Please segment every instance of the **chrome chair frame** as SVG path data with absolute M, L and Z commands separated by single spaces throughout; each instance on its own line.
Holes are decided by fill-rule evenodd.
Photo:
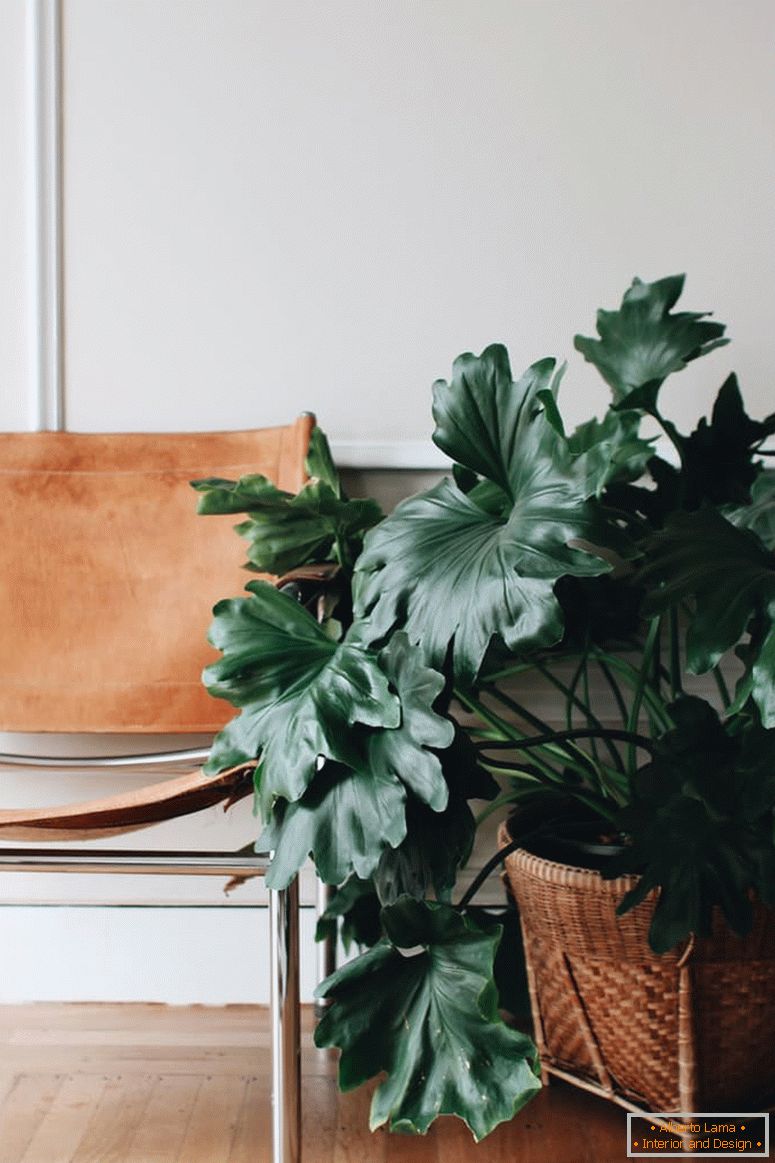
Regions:
M 301 1098 L 298 883 L 296 879 L 284 891 L 269 890 L 272 1054 L 272 1163 L 301 1163 Z M 203 875 L 227 877 L 264 876 L 272 854 L 141 850 L 4 847 L 0 849 L 0 871 L 80 873 L 125 873 L 151 875 Z M 151 754 L 78 759 L 0 754 L 0 768 L 34 767 L 65 768 L 157 767 L 169 763 L 202 761 L 210 753 L 206 750 L 190 750 Z

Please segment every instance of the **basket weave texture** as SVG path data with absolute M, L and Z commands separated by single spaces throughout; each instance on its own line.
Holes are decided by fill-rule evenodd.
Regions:
M 689 1112 L 715 1110 L 763 1109 L 775 1095 L 775 913 L 757 904 L 752 932 L 742 939 L 731 932 L 718 916 L 711 937 L 689 941 L 661 957 L 651 952 L 647 937 L 655 902 L 654 894 L 621 918 L 614 915 L 617 904 L 638 879 L 634 876 L 605 881 L 598 872 L 560 864 L 519 849 L 505 859 L 506 876 L 520 912 L 535 1033 L 545 1078 L 553 1073 L 635 1110 Z M 504 823 L 498 835 L 501 848 L 511 839 Z

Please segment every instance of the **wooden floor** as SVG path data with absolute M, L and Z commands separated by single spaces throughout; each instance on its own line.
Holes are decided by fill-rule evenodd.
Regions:
M 0 1008 L 0 1163 L 269 1163 L 269 1027 L 266 1009 L 239 1006 L 220 1009 L 126 1005 L 40 1005 Z M 368 1133 L 368 1091 L 339 1096 L 335 1083 L 336 1056 L 311 1047 L 311 1014 L 304 1012 L 304 1163 L 613 1163 L 626 1160 L 624 1111 L 560 1083 L 544 1090 L 524 1112 L 477 1147 L 459 1119 L 443 1118 L 424 1138 Z

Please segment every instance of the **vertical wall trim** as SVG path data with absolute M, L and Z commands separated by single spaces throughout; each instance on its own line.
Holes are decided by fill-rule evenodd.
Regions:
M 33 429 L 63 429 L 65 425 L 62 328 L 63 320 L 62 247 L 62 129 L 61 0 L 26 0 L 27 100 L 28 131 L 27 135 L 29 336 L 30 364 L 29 423 Z

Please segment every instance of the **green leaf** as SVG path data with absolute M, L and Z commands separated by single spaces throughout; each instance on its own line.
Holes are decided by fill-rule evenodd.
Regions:
M 315 937 L 316 941 L 340 938 L 346 953 L 354 946 L 371 947 L 379 941 L 382 935 L 380 919 L 380 903 L 371 880 L 362 880 L 356 876 L 351 876 L 344 884 L 334 890 L 328 904 L 317 922 Z
M 495 344 L 485 349 L 479 357 L 467 352 L 454 361 L 451 383 L 440 380 L 434 384 L 433 416 L 436 423 L 433 439 L 437 446 L 459 464 L 483 476 L 500 487 L 513 502 L 531 484 L 542 466 L 525 460 L 524 447 L 527 438 L 534 443 L 538 432 L 546 450 L 553 443 L 553 428 L 545 421 L 543 404 L 538 394 L 549 388 L 556 361 L 548 357 L 531 366 L 516 383 L 512 382 L 508 353 L 503 345 Z M 543 422 L 536 426 L 538 416 Z
M 257 570 L 278 575 L 305 564 L 326 561 L 333 555 L 344 567 L 349 567 L 360 551 L 364 532 L 382 520 L 382 511 L 373 500 L 348 500 L 342 490 L 325 436 L 319 428 L 314 428 L 306 464 L 314 477 L 295 495 L 279 489 L 266 478 L 257 474 L 245 475 L 237 481 L 214 478 L 191 482 L 200 495 L 198 512 L 203 515 L 246 513 L 249 518 L 236 527 L 237 532 L 248 541 L 248 563 Z
M 342 489 L 338 472 L 335 466 L 328 441 L 323 431 L 317 425 L 312 429 L 306 460 L 306 468 L 310 477 L 319 480 L 330 488 L 338 499 L 347 499 Z
M 624 897 L 618 911 L 622 914 L 642 901 L 652 889 L 660 889 L 648 939 L 656 953 L 665 953 L 693 933 L 705 936 L 710 930 L 713 907 L 719 905 L 732 929 L 743 934 L 751 925 L 750 890 L 764 897 L 769 891 L 769 875 L 773 854 L 772 812 L 775 805 L 775 733 L 754 724 L 731 720 L 724 725 L 707 702 L 697 698 L 684 698 L 668 708 L 677 726 L 658 740 L 653 761 L 639 770 L 633 782 L 631 802 L 615 822 L 630 838 L 630 845 L 604 874 L 613 878 L 623 871 L 641 872 L 640 884 Z
M 380 653 L 379 664 L 400 699 L 401 709 L 401 723 L 396 729 L 375 731 L 369 734 L 367 764 L 372 771 L 396 776 L 423 802 L 436 813 L 447 807 L 448 791 L 439 758 L 430 748 L 444 750 L 451 745 L 455 734 L 452 722 L 436 713 L 433 707 L 444 686 L 444 676 L 426 666 L 420 653 L 412 647 L 406 635 L 398 631 Z
M 638 411 L 620 411 L 608 410 L 602 422 L 594 418 L 578 426 L 569 439 L 569 447 L 585 473 L 587 495 L 599 497 L 611 482 L 630 482 L 638 480 L 643 474 L 649 461 L 653 455 L 653 438 L 643 439 L 638 434 L 641 417 Z
M 693 433 L 683 441 L 683 470 L 675 475 L 672 505 L 694 510 L 707 500 L 715 505 L 727 504 L 746 505 L 751 499 L 751 489 L 761 469 L 754 460 L 757 445 L 775 429 L 775 415 L 761 422 L 753 420 L 746 415 L 736 377 L 733 372 L 724 382 L 715 401 L 710 423 L 703 417 Z
M 597 311 L 598 339 L 576 335 L 575 346 L 598 370 L 613 390 L 615 406 L 624 409 L 641 408 L 648 412 L 654 411 L 660 386 L 668 375 L 685 367 L 688 362 L 728 342 L 723 336 L 724 324 L 707 321 L 707 313 L 671 312 L 683 289 L 685 275 L 676 275 L 648 284 L 636 278 L 625 294 L 619 311 Z
M 753 483 L 751 490 L 751 504 L 726 508 L 722 511 L 729 521 L 738 528 L 747 529 L 758 536 L 768 549 L 775 550 L 775 470 L 767 470 L 761 472 Z
M 452 385 L 436 385 L 437 443 L 468 470 L 493 474 L 486 480 L 506 497 L 506 513 L 491 512 L 477 504 L 474 488 L 467 494 L 448 480 L 401 503 L 390 516 L 368 535 L 355 574 L 355 612 L 365 622 L 360 631 L 369 641 L 378 641 L 400 625 L 432 665 L 442 667 L 451 642 L 456 677 L 473 680 L 491 640 L 496 633 L 513 650 L 552 645 L 562 636 L 562 614 L 552 588 L 561 575 L 596 576 L 610 569 L 591 547 L 617 540 L 617 531 L 605 526 L 600 510 L 586 499 L 585 473 L 574 468 L 572 454 L 559 440 L 537 395 L 550 382 L 553 360 L 534 365 L 516 384 L 511 383 L 505 350 L 489 347 L 479 360 L 467 355 L 456 362 Z M 582 542 L 586 548 L 571 547 L 572 542 Z
M 687 668 L 693 673 L 703 673 L 715 666 L 725 652 L 737 644 L 754 616 L 760 620 L 765 628 L 761 638 L 771 630 L 775 616 L 775 557 L 751 531 L 736 528 L 716 510 L 705 509 L 689 514 L 676 513 L 663 530 L 656 532 L 646 543 L 646 564 L 639 573 L 639 580 L 651 588 L 643 608 L 646 614 L 657 613 L 694 597 L 694 609 L 687 631 Z M 775 694 L 771 678 L 766 677 L 770 662 L 758 654 L 762 642 L 757 642 L 749 663 L 755 675 L 756 700 L 766 726 L 775 726 Z
M 769 623 L 769 630 L 764 637 L 757 654 L 750 662 L 751 695 L 760 713 L 763 725 L 767 728 L 775 728 L 775 602 L 770 602 L 767 608 L 767 616 Z
M 467 736 L 459 730 L 451 747 L 441 755 L 441 763 L 449 793 L 446 807 L 441 811 L 434 811 L 410 794 L 406 808 L 407 836 L 397 848 L 384 848 L 373 880 L 383 904 L 392 903 L 404 893 L 420 899 L 432 891 L 440 900 L 448 900 L 455 885 L 458 871 L 466 862 L 472 849 L 476 828 L 475 818 L 467 802 L 472 799 L 492 800 L 500 789 L 490 775 L 479 765 L 476 751 Z
M 419 803 L 441 813 L 446 807 L 449 793 L 439 757 L 430 748 L 445 749 L 453 742 L 453 724 L 432 710 L 444 684 L 443 677 L 425 666 L 416 650 L 412 650 L 405 635 L 398 633 L 381 653 L 377 662 L 400 700 L 400 723 L 389 729 L 340 728 L 339 751 L 348 755 L 349 766 L 327 763 L 295 803 L 277 802 L 259 845 L 261 849 L 276 852 L 267 880 L 270 887 L 285 887 L 311 854 L 320 876 L 327 883 L 340 885 L 352 872 L 364 879 L 372 875 L 385 847 L 397 847 L 406 836 L 405 805 L 408 787 Z M 265 769 L 263 763 L 260 772 L 260 799 L 268 807 Z M 312 733 L 315 722 L 305 723 L 299 713 L 299 730 Z M 347 644 L 355 649 L 355 638 L 348 638 Z M 303 712 L 310 713 L 315 709 L 305 705 Z M 276 795 L 276 780 L 270 790 Z
M 346 763 L 357 762 L 359 753 L 352 728 L 356 723 L 376 727 L 398 727 L 401 708 L 375 655 L 357 644 L 332 642 L 302 606 L 264 581 L 249 583 L 250 597 L 223 601 L 215 607 L 209 641 L 223 652 L 223 658 L 205 669 L 203 680 L 210 693 L 242 708 L 242 712 L 217 735 L 205 771 L 212 773 L 261 757 L 261 797 L 266 805 L 278 796 L 293 802 L 301 796 L 314 775 L 318 756 Z
M 246 474 L 237 481 L 220 478 L 209 478 L 192 481 L 191 485 L 200 495 L 197 510 L 200 515 L 225 515 L 243 513 L 261 509 L 270 510 L 289 503 L 293 498 L 292 494 L 278 488 L 267 478 L 260 474 Z
M 539 1088 L 535 1049 L 527 1037 L 504 1026 L 498 1015 L 492 963 L 501 932 L 484 933 L 449 906 L 403 899 L 381 913 L 386 937 L 371 950 L 343 967 L 319 987 L 317 996 L 331 998 L 333 1003 L 314 1033 L 317 1047 L 340 1046 L 339 1081 L 345 1091 L 384 1071 L 387 1075 L 373 1095 L 370 1120 L 372 1130 L 388 1122 L 390 1129 L 424 1134 L 438 1114 L 454 1114 L 465 1120 L 478 1142 L 500 1123 L 512 1118 Z M 403 955 L 401 951 L 420 949 L 415 955 Z
M 301 799 L 289 804 L 279 802 L 273 807 L 271 819 L 256 845 L 257 851 L 274 851 L 274 857 L 265 880 L 270 889 L 286 888 L 310 854 L 314 860 L 318 875 L 327 884 L 339 885 L 352 874 L 366 880 L 374 872 L 384 847 L 399 845 L 406 834 L 405 811 L 406 790 L 394 775 L 376 770 L 354 770 L 339 764 L 326 763 Z
M 328 560 L 332 554 L 346 567 L 359 553 L 364 532 L 379 522 L 382 516 L 379 506 L 371 500 L 341 501 L 328 484 L 313 479 L 289 501 L 271 509 L 252 511 L 248 520 L 237 527 L 237 531 L 250 542 L 248 556 L 250 563 L 258 569 L 276 574 L 309 562 Z
M 569 539 L 582 536 L 592 523 L 578 511 L 566 517 L 560 505 L 551 513 L 542 505 L 545 523 L 540 520 L 538 503 L 531 514 L 526 508 L 514 510 L 506 523 L 486 513 L 445 479 L 427 492 L 401 503 L 367 541 L 356 567 L 355 612 L 367 621 L 361 632 L 375 642 L 388 634 L 398 623 L 433 666 L 442 667 L 450 643 L 454 639 L 454 667 L 457 678 L 474 680 L 493 635 L 499 634 L 509 649 L 521 650 L 554 644 L 562 636 L 562 614 L 552 588 L 562 574 L 597 575 L 609 567 L 601 560 L 566 546 Z

